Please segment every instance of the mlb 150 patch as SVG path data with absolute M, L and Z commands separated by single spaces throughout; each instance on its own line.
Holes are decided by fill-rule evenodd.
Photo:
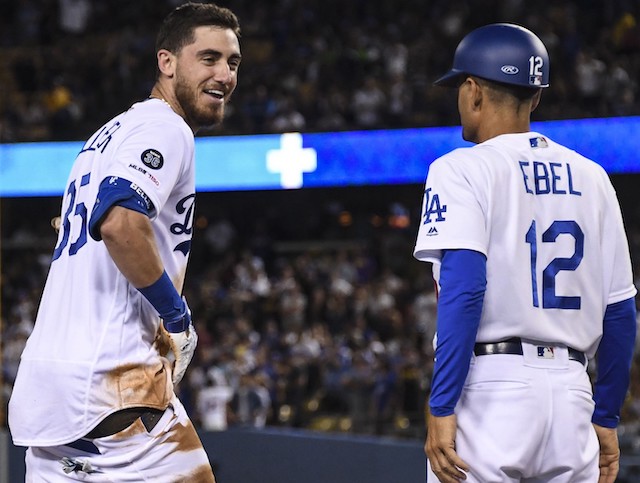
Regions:
M 141 159 L 144 164 L 151 169 L 160 169 L 164 163 L 162 154 L 158 151 L 154 149 L 146 149 L 141 155 Z

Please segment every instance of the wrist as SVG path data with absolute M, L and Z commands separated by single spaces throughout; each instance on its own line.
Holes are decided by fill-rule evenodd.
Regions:
M 173 333 L 180 333 L 186 331 L 191 323 L 191 317 L 185 303 L 184 307 L 184 311 L 176 317 L 172 318 L 163 318 L 163 325 L 168 332 Z
M 189 326 L 190 319 L 186 304 L 176 289 L 165 270 L 160 278 L 155 282 L 149 286 L 138 289 L 156 310 L 163 321 L 164 327 L 170 332 L 182 332 Z

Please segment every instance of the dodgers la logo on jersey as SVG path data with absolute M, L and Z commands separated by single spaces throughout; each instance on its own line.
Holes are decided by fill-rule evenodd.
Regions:
M 448 207 L 444 204 L 441 204 L 439 195 L 435 193 L 431 195 L 432 188 L 428 188 L 424 191 L 425 201 L 425 208 L 423 224 L 428 224 L 434 221 L 436 222 L 445 221 L 444 213 L 446 213 Z M 430 229 L 429 233 L 433 233 Z
M 195 194 L 190 194 L 178 202 L 176 206 L 176 210 L 178 214 L 184 215 L 184 219 L 183 223 L 173 223 L 170 227 L 171 234 L 180 235 L 184 234 L 191 235 L 193 228 L 193 219 L 195 200 Z M 191 246 L 191 238 L 178 244 L 174 249 L 174 251 L 181 251 L 185 256 L 189 253 Z

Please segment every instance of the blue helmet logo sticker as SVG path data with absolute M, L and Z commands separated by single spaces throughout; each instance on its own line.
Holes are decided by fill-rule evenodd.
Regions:
M 514 75 L 518 73 L 519 71 L 518 67 L 511 65 L 504 65 L 500 68 L 502 72 L 508 75 Z

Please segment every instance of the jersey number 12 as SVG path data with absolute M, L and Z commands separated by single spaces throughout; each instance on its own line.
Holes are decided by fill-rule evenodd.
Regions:
M 579 310 L 581 305 L 581 300 L 579 296 L 557 296 L 555 291 L 556 283 L 556 275 L 561 271 L 575 271 L 583 258 L 584 246 L 584 235 L 578 224 L 574 221 L 554 221 L 551 225 L 542 235 L 542 243 L 554 243 L 560 234 L 566 234 L 572 236 L 575 241 L 575 247 L 573 255 L 568 258 L 555 258 L 542 270 L 542 308 L 549 309 L 554 308 Z M 537 256 L 538 250 L 536 224 L 534 219 L 526 235 L 525 240 L 530 245 L 531 265 L 532 292 L 533 306 L 539 307 L 537 272 Z

